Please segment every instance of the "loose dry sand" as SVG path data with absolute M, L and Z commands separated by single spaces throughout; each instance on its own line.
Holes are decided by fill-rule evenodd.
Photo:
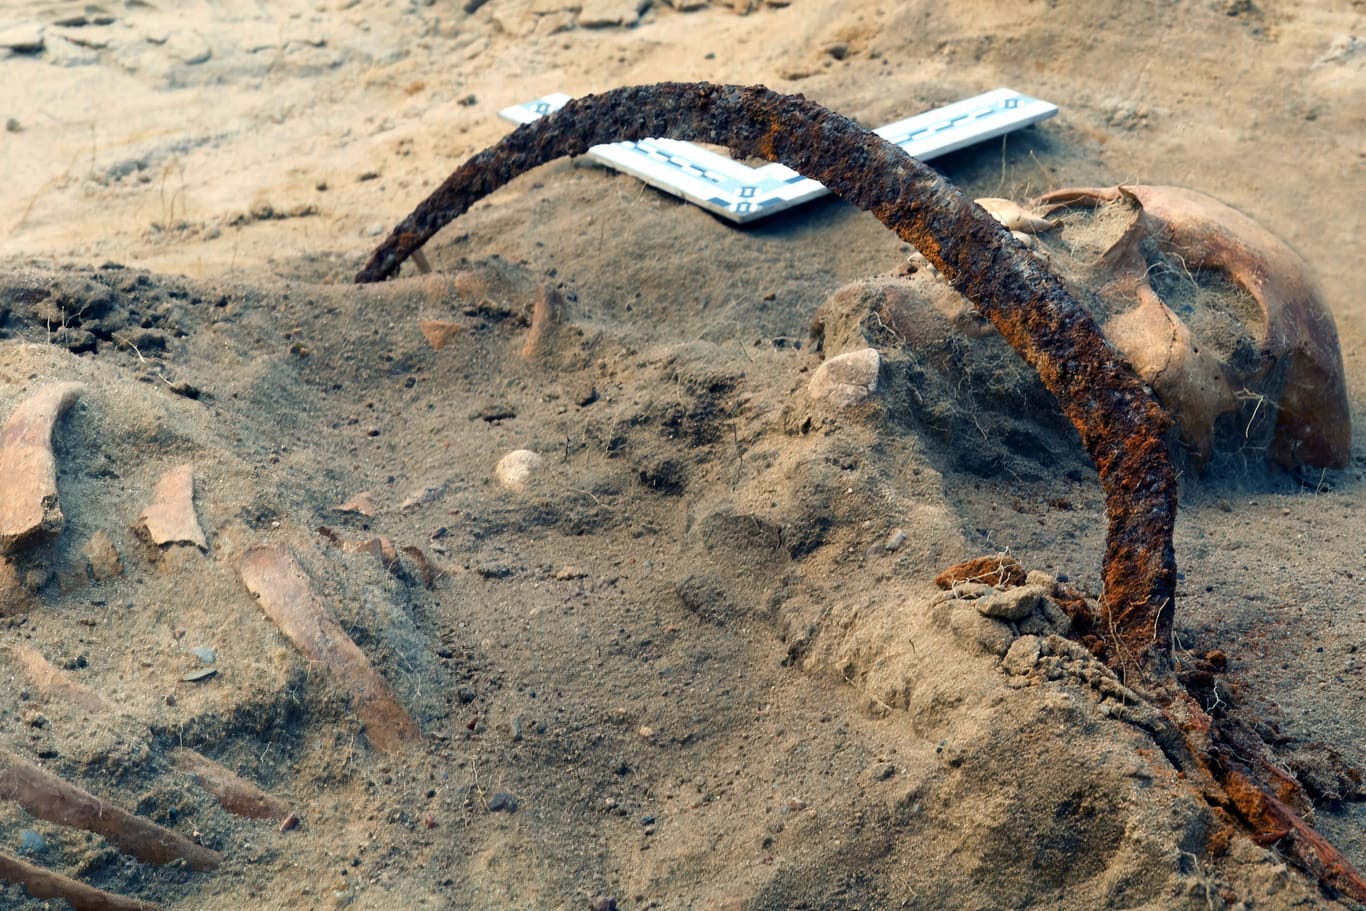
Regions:
M 1104 532 L 1100 491 L 1078 443 L 1016 362 L 981 339 L 940 334 L 935 351 L 981 385 L 948 384 L 923 352 L 882 348 L 878 391 L 846 410 L 807 393 L 821 358 L 864 347 L 851 313 L 818 353 L 807 337 L 812 314 L 841 285 L 900 269 L 910 251 L 871 217 L 828 199 L 743 230 L 590 163 L 561 161 L 512 183 L 428 245 L 434 273 L 362 289 L 348 283 L 375 243 L 462 159 L 506 133 L 498 108 L 558 90 L 574 94 L 666 79 L 753 83 L 799 92 L 872 126 L 1004 84 L 1061 105 L 1055 121 L 934 163 L 972 195 L 1020 199 L 1068 184 L 1175 183 L 1211 193 L 1269 225 L 1308 261 L 1339 324 L 1356 423 L 1366 387 L 1366 306 L 1360 298 L 1366 132 L 1366 13 L 1360 0 L 952 3 L 489 0 L 471 11 L 449 2 L 7 3 L 0 16 L 0 416 L 51 383 L 84 384 L 55 433 L 63 533 L 15 558 L 0 621 L 0 747 L 225 855 L 216 872 L 141 865 L 93 836 L 0 805 L 0 852 L 167 909 L 460 908 L 639 909 L 1012 908 L 1280 909 L 1330 904 L 1274 851 L 1238 837 L 1223 845 L 1214 816 L 1138 726 L 1125 693 L 1037 609 L 1009 628 L 964 599 L 935 602 L 934 576 L 951 562 L 998 551 L 1095 593 Z M 1366 766 L 1366 525 L 1361 505 L 1366 457 L 1360 429 L 1347 470 L 1294 476 L 1266 471 L 1253 453 L 1181 482 L 1179 650 L 1228 655 L 1215 697 L 1239 703 L 1316 795 L 1315 825 L 1366 868 L 1366 804 L 1346 769 Z M 243 553 L 283 544 L 423 733 L 416 749 L 376 747 L 355 716 L 355 683 L 302 656 L 263 613 L 238 574 Z M 134 531 L 161 477 L 188 463 L 206 546 L 149 543 Z M 293 806 L 300 826 L 229 815 L 175 757 L 194 749 Z M 562 325 L 523 357 L 536 287 L 549 282 L 563 294 Z M 33 649 L 101 700 L 35 679 L 13 647 Z M 516 449 L 537 453 L 515 486 L 498 482 L 496 466 Z M 3 908 L 58 907 L 0 885 Z

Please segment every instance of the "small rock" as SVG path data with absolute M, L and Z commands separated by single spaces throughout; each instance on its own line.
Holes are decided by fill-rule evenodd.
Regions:
M 556 571 L 553 578 L 558 581 L 568 581 L 580 579 L 587 577 L 588 573 L 578 567 L 572 565 L 563 567 Z
M 615 898 L 603 895 L 599 895 L 593 897 L 590 901 L 590 911 L 617 911 L 618 906 Z
M 19 854 L 31 855 L 40 853 L 46 849 L 46 842 L 42 835 L 33 829 L 25 829 L 20 833 Z
M 499 461 L 495 469 L 495 478 L 506 488 L 512 490 L 522 490 L 532 481 L 544 462 L 544 458 L 532 451 L 523 449 L 509 452 Z
M 866 787 L 872 784 L 889 780 L 895 775 L 896 771 L 894 764 L 885 761 L 875 763 L 864 770 L 859 776 L 860 785 Z
M 20 720 L 25 724 L 34 728 L 41 728 L 46 726 L 48 718 L 42 712 L 34 708 L 25 708 L 20 713 Z
M 1045 587 L 1051 591 L 1058 581 L 1053 575 L 1043 571 L 1037 570 L 1031 570 L 1026 575 L 1025 584 Z
M 0 30 L 0 48 L 5 48 L 17 54 L 38 54 L 44 50 L 44 26 L 36 20 L 28 20 L 11 24 Z
M 401 502 L 400 511 L 408 511 L 430 504 L 446 493 L 447 485 L 444 481 L 438 484 L 428 485 L 412 493 Z
M 1041 655 L 1041 640 L 1035 635 L 1026 635 L 1019 638 L 1012 643 L 1002 661 L 1002 667 L 1007 673 L 1018 676 L 1028 674 L 1036 665 Z
M 813 374 L 808 386 L 808 393 L 815 400 L 827 402 L 837 408 L 847 408 L 860 404 L 877 391 L 880 366 L 880 356 L 875 348 L 865 348 L 832 357 L 821 364 Z
M 216 661 L 216 654 L 213 649 L 203 646 L 196 646 L 189 651 L 205 665 L 213 665 Z
M 884 542 L 883 547 L 886 551 L 891 552 L 898 550 L 904 544 L 908 537 L 904 530 L 897 528 L 892 531 Z
M 1046 596 L 1049 591 L 1042 586 L 1027 585 L 993 593 L 978 599 L 974 603 L 979 612 L 985 616 L 1006 620 L 1020 620 L 1032 613 Z
M 577 20 L 577 25 L 582 28 L 592 29 L 635 24 L 642 7 L 642 0 L 584 0 L 582 9 Z
M 491 812 L 498 812 L 515 813 L 519 805 L 517 799 L 512 795 L 506 792 L 499 791 L 494 793 L 488 802 L 487 809 Z
M 932 606 L 952 601 L 980 598 L 990 594 L 996 591 L 992 586 L 982 583 L 963 582 L 933 596 L 930 602 Z
M 197 32 L 189 31 L 177 31 L 171 34 L 163 47 L 171 58 L 187 65 L 194 66 L 202 64 L 211 59 L 212 51 L 207 42 Z

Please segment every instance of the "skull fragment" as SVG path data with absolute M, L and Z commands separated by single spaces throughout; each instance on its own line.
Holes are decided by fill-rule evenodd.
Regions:
M 1284 468 L 1343 468 L 1349 459 L 1351 435 L 1342 359 L 1334 324 L 1297 254 L 1250 218 L 1204 194 L 1175 187 L 1127 186 L 1054 191 L 1026 207 L 1001 198 L 977 201 L 1035 255 L 1047 259 L 1175 419 L 1180 446 L 1194 467 L 1268 460 Z M 817 311 L 811 334 L 828 357 L 872 345 L 882 349 L 892 383 L 878 394 L 893 414 L 904 408 L 921 431 L 943 440 L 959 467 L 990 474 L 1004 470 L 1026 478 L 1078 448 L 1070 427 L 1044 389 L 983 317 L 916 254 L 902 273 L 856 282 L 834 293 Z
M 1263 448 L 1274 463 L 1290 470 L 1299 467 L 1342 468 L 1349 462 L 1351 433 L 1342 357 L 1333 318 L 1321 300 L 1302 260 L 1280 240 L 1247 216 L 1200 192 L 1175 187 L 1124 186 L 1060 190 L 1044 195 L 1037 203 L 1046 214 L 1059 217 L 1061 242 L 1050 245 L 1054 261 L 1100 321 L 1105 332 L 1176 419 L 1180 438 L 1197 466 L 1203 467 L 1216 452 Z

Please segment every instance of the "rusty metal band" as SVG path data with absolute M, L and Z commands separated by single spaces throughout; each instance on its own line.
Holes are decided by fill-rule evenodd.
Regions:
M 1098 470 L 1107 501 L 1108 526 L 1103 568 L 1103 629 L 1115 665 L 1127 671 L 1161 675 L 1169 663 L 1176 576 L 1173 538 L 1177 482 L 1165 439 L 1172 422 L 1056 275 L 940 175 L 876 134 L 801 96 L 786 96 L 761 87 L 666 83 L 619 89 L 571 101 L 555 113 L 522 128 L 468 160 L 393 230 L 355 279 L 360 283 L 385 280 L 444 226 L 516 176 L 559 157 L 583 154 L 594 145 L 613 141 L 667 138 L 724 145 L 737 152 L 778 162 L 825 185 L 838 196 L 870 212 L 917 249 L 986 316 L 1039 376 L 1077 429 Z

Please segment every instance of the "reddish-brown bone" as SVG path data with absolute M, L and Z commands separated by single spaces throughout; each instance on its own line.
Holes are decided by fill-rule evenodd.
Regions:
M 187 772 L 229 812 L 252 818 L 284 818 L 292 812 L 285 801 L 260 789 L 221 765 L 191 749 L 179 748 L 171 754 L 174 761 Z M 14 659 L 29 682 L 45 697 L 56 697 L 94 714 L 124 715 L 123 708 L 96 691 L 74 680 L 35 650 L 24 646 L 11 646 L 4 652 Z
M 170 755 L 173 762 L 188 774 L 226 810 L 235 815 L 247 818 L 283 820 L 293 814 L 290 805 L 283 800 L 262 790 L 252 783 L 194 750 L 179 748 L 172 751 Z
M 764 88 L 666 83 L 616 90 L 571 101 L 560 110 L 523 127 L 467 161 L 393 230 L 355 279 L 359 282 L 378 282 L 396 274 L 401 263 L 445 225 L 517 175 L 561 156 L 582 154 L 593 145 L 611 141 L 668 138 L 724 144 L 736 152 L 778 161 L 824 184 L 837 195 L 869 211 L 916 248 L 977 308 L 1036 371 L 1079 432 L 1098 469 L 1107 497 L 1108 528 L 1104 570 L 1105 626 L 1119 664 L 1131 670 L 1165 671 L 1169 661 L 1176 574 L 1172 540 L 1176 501 L 1175 475 L 1164 438 L 1171 421 L 1048 267 L 1027 253 L 1010 233 L 931 169 L 872 132 L 800 96 L 785 96 Z
M 123 851 L 147 863 L 160 866 L 182 858 L 193 870 L 215 869 L 223 860 L 219 853 L 190 841 L 181 835 L 99 799 L 80 788 L 8 752 L 0 751 L 0 799 L 14 801 L 34 816 L 57 824 L 79 828 L 98 834 Z
M 31 896 L 38 899 L 59 898 L 65 900 L 77 911 L 156 911 L 157 905 L 105 892 L 60 874 L 35 866 L 6 853 L 0 853 L 0 879 L 21 885 Z
M 144 509 L 134 527 L 135 532 L 153 545 L 160 546 L 190 544 L 207 551 L 207 542 L 193 506 L 193 465 L 186 463 L 166 471 L 155 485 L 152 500 Z
M 378 749 L 388 752 L 400 750 L 422 741 L 418 725 L 401 705 L 388 684 L 342 628 L 329 608 L 314 592 L 309 579 L 286 546 L 258 546 L 246 552 L 238 563 L 239 574 L 266 614 L 305 657 L 324 664 L 352 694 L 355 712 L 364 725 L 366 735 Z
M 55 537 L 63 527 L 64 517 L 59 506 L 56 482 L 56 463 L 51 443 L 55 423 L 76 398 L 83 386 L 76 383 L 64 383 L 44 387 L 20 403 L 0 430 L 0 554 L 12 553 L 34 538 L 42 536 Z
M 543 356 L 547 351 L 562 315 L 564 304 L 563 298 L 553 286 L 541 284 L 535 290 L 531 324 L 521 352 L 522 357 L 530 360 Z

